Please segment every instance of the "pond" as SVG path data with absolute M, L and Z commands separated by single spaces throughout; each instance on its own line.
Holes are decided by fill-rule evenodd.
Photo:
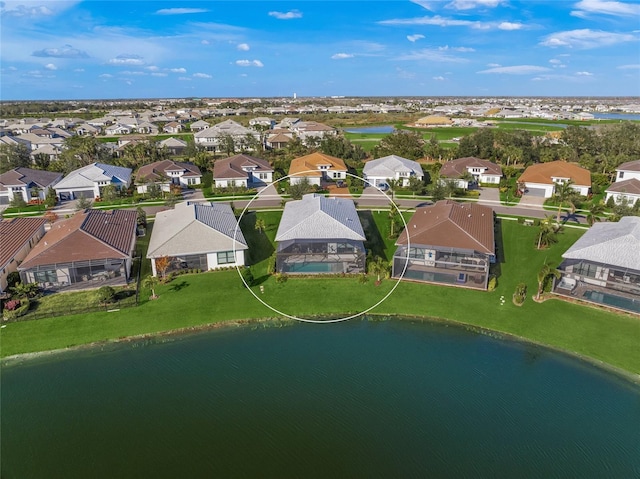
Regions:
M 72 352 L 3 366 L 1 397 L 2 478 L 251 477 L 469 477 L 566 478 L 638 477 L 640 470 L 640 387 L 579 360 L 535 346 L 505 341 L 439 323 L 395 319 L 387 321 L 362 320 L 326 325 L 298 324 L 230 328 L 153 341 L 126 343 L 100 350 Z
M 385 125 L 381 126 L 361 127 L 353 127 L 345 128 L 344 131 L 350 133 L 358 133 L 381 134 L 389 134 L 395 132 L 395 127 L 392 125 Z

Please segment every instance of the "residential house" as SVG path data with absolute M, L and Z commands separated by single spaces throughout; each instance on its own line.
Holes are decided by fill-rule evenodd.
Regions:
M 158 276 L 157 262 L 161 258 L 169 258 L 169 263 L 166 272 L 183 269 L 198 269 L 205 271 L 233 266 L 243 266 L 246 260 L 245 252 L 249 249 L 230 205 L 225 203 L 199 203 L 183 202 L 177 204 L 174 209 L 160 212 L 156 214 L 148 249 L 147 258 L 151 259 L 153 276 Z
M 207 122 L 203 120 L 198 120 L 190 124 L 190 130 L 193 132 L 198 132 L 208 128 L 210 128 L 211 125 Z
M 187 147 L 188 146 L 187 142 L 183 140 L 178 138 L 171 137 L 165 139 L 158 142 L 158 146 L 163 149 L 167 151 L 172 155 L 182 155 Z
M 179 133 L 181 132 L 183 127 L 182 124 L 174 121 L 174 122 L 167 123 L 163 128 L 163 132 L 173 134 Z
M 116 124 L 110 125 L 104 128 L 105 135 L 115 136 L 118 135 L 124 135 L 132 133 L 133 129 L 129 126 L 118 123 Z
M 287 202 L 275 238 L 278 243 L 276 255 L 276 270 L 281 273 L 296 274 L 315 274 L 360 273 L 365 271 L 366 252 L 364 247 L 365 235 L 353 201 L 334 197 L 329 198 L 315 194 L 307 194 L 300 200 Z
M 233 149 L 245 149 L 249 150 L 253 147 L 248 143 L 248 139 L 251 137 L 259 143 L 260 139 L 260 134 L 256 131 L 246 127 L 232 120 L 226 120 L 211 127 L 194 133 L 194 140 L 196 144 L 203 145 L 207 150 L 214 151 L 224 151 L 228 146 L 226 143 L 230 137 L 233 142 Z
M 308 144 L 312 142 L 318 141 L 330 136 L 336 136 L 338 130 L 334 128 L 318 122 L 312 121 L 298 121 L 290 126 L 291 131 L 305 144 Z
M 519 178 L 518 182 L 526 194 L 548 198 L 552 197 L 555 192 L 556 184 L 565 183 L 572 180 L 572 188 L 579 194 L 583 196 L 588 196 L 591 186 L 591 174 L 589 170 L 581 167 L 576 164 L 558 160 L 550 162 L 535 164 L 528 167 Z
M 0 295 L 6 294 L 8 285 L 7 278 L 9 274 L 18 270 L 18 266 L 45 233 L 45 226 L 46 220 L 42 218 L 17 217 L 10 219 L 0 221 Z
M 634 312 L 640 314 L 640 217 L 624 217 L 618 222 L 605 222 L 593 224 L 562 256 L 563 260 L 559 268 L 562 274 L 560 280 L 555 282 L 554 292 Z
M 397 249 L 393 259 L 393 277 L 416 281 L 459 286 L 475 289 L 487 289 L 490 265 L 495 259 L 494 215 L 492 208 L 475 203 L 459 203 L 449 200 L 442 200 L 433 205 L 418 208 L 396 242 Z
M 273 176 L 274 170 L 266 160 L 243 154 L 239 154 L 222 160 L 218 160 L 214 163 L 213 176 L 216 187 L 223 187 L 238 186 L 252 188 L 250 187 L 264 186 L 273 182 Z
M 6 205 L 10 203 L 16 195 L 21 196 L 27 203 L 33 200 L 45 200 L 48 187 L 54 187 L 63 177 L 62 173 L 19 167 L 8 171 L 0 175 L 0 205 Z
M 401 180 L 401 186 L 408 186 L 412 177 L 422 181 L 424 174 L 421 165 L 415 161 L 394 155 L 391 155 L 369 161 L 365 163 L 363 171 L 363 177 L 366 182 L 373 186 L 383 186 L 387 184 L 388 180 Z
M 274 133 L 276 134 L 271 134 L 266 138 L 265 142 L 267 148 L 274 149 L 279 149 L 286 148 L 289 143 L 293 140 L 293 135 L 290 133 Z
M 614 201 L 619 204 L 625 202 L 629 205 L 633 205 L 640 200 L 640 160 L 636 160 L 621 164 L 616 169 L 616 180 L 606 191 L 606 195 L 605 202 L 614 197 Z
M 142 194 L 147 193 L 148 186 L 152 184 L 159 186 L 162 191 L 169 192 L 172 185 L 176 186 L 185 187 L 201 184 L 202 175 L 200 169 L 196 166 L 190 163 L 184 162 L 178 162 L 170 160 L 162 160 L 140 167 L 135 176 L 135 182 L 138 193 Z
M 445 163 L 440 170 L 440 178 L 444 180 L 454 180 L 458 188 L 467 189 L 474 185 L 483 184 L 499 184 L 502 174 L 502 170 L 500 166 L 490 161 L 481 159 L 474 157 L 465 157 L 452 160 Z
M 313 185 L 322 186 L 322 181 L 346 179 L 347 167 L 342 159 L 321 153 L 318 152 L 296 158 L 291 161 L 289 172 L 290 180 L 290 184 L 294 185 L 300 183 L 305 178 Z
M 268 129 L 273 129 L 275 126 L 276 122 L 274 119 L 266 117 L 259 117 L 249 120 L 249 125 L 253 127 L 259 126 L 260 127 Z
M 18 267 L 22 282 L 31 283 L 39 283 L 43 288 L 55 290 L 62 289 L 95 288 L 105 285 L 126 284 L 130 278 L 131 267 L 135 248 L 137 221 L 137 212 L 133 210 L 113 210 L 109 211 L 88 209 L 77 213 L 73 217 L 55 223 Z
M 58 183 L 54 187 L 56 193 L 61 200 L 70 200 L 78 198 L 88 198 L 93 199 L 101 196 L 101 188 L 111 185 L 120 190 L 128 188 L 131 182 L 132 169 L 128 168 L 98 163 L 93 163 L 71 172 Z

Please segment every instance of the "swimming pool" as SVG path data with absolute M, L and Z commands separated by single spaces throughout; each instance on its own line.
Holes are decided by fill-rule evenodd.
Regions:
M 606 305 L 612 306 L 634 312 L 640 313 L 640 298 L 634 300 L 626 297 L 618 296 L 612 294 L 589 290 L 584 292 L 583 297 L 584 297 L 591 301 Z
M 342 267 L 342 263 L 309 262 L 305 263 L 291 263 L 285 264 L 283 269 L 288 273 L 338 273 L 343 271 Z

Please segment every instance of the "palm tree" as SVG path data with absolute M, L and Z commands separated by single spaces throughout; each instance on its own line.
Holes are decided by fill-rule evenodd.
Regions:
M 262 233 L 264 232 L 266 228 L 266 224 L 263 218 L 258 218 L 255 223 L 255 229 L 260 232 L 258 233 Z
M 538 273 L 537 277 L 538 283 L 538 287 L 537 294 L 535 299 L 539 300 L 543 292 L 544 285 L 548 277 L 553 276 L 557 279 L 559 279 L 561 275 L 560 271 L 556 269 L 551 267 L 548 263 L 545 263 Z
M 558 210 L 556 220 L 557 223 L 560 224 L 560 217 L 562 209 L 563 203 L 566 202 L 570 203 L 572 210 L 575 210 L 575 206 L 573 202 L 576 196 L 576 192 L 573 188 L 574 181 L 570 180 L 562 183 L 555 183 L 554 196 L 558 202 Z
M 388 178 L 386 181 L 388 186 L 389 186 L 389 190 L 391 193 L 391 198 L 393 202 L 395 192 L 402 184 L 402 180 L 400 179 L 392 179 Z
M 596 222 L 601 220 L 600 215 L 604 214 L 605 207 L 603 203 L 599 202 L 599 203 L 592 203 L 587 214 L 587 223 L 591 226 Z
M 155 293 L 155 289 L 159 283 L 159 279 L 155 276 L 151 275 L 147 275 L 142 282 L 142 286 L 151 290 L 152 294 L 151 298 L 156 300 L 157 296 Z
M 380 283 L 382 274 L 388 277 L 389 273 L 389 267 L 390 267 L 389 263 L 379 256 L 376 256 L 369 264 L 369 273 L 377 276 L 377 283 Z
M 553 216 L 547 216 L 546 218 L 540 221 L 538 241 L 537 244 L 537 249 L 540 249 L 549 245 L 555 241 L 555 235 L 558 231 L 558 228 L 552 222 Z

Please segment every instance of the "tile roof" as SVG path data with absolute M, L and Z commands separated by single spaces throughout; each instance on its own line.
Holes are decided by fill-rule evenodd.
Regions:
M 478 167 L 481 168 L 486 168 L 486 170 L 483 174 L 502 176 L 502 170 L 500 166 L 490 161 L 473 157 L 464 157 L 448 161 L 440 168 L 440 176 L 448 178 L 460 178 L 464 173 L 468 172 L 468 168 Z
M 147 258 L 193 254 L 201 254 L 219 251 L 232 251 L 235 243 L 235 250 L 244 250 L 248 249 L 247 243 L 240 229 L 237 225 L 237 220 L 230 206 L 225 203 L 197 203 L 183 202 L 176 205 L 174 209 L 157 213 L 155 219 L 147 254 Z
M 640 179 L 635 178 L 631 178 L 631 179 L 619 181 L 613 183 L 606 190 L 606 192 L 627 193 L 640 195 Z
M 545 184 L 554 184 L 552 178 L 569 178 L 573 181 L 575 185 L 586 186 L 591 186 L 591 175 L 590 171 L 575 164 L 559 160 L 550 162 L 536 164 L 529 166 L 519 178 L 518 182 Z
M 214 161 L 213 177 L 216 179 L 235 178 L 246 178 L 248 173 L 241 168 L 245 167 L 253 167 L 256 173 L 265 172 L 272 172 L 274 171 L 267 160 L 243 154 L 239 154 L 231 157 Z
M 33 183 L 42 188 L 44 188 L 50 185 L 59 179 L 62 178 L 63 174 L 58 172 L 53 172 L 20 167 L 8 171 L 0 175 L 0 184 L 6 186 L 21 186 Z
M 616 169 L 618 171 L 639 171 L 640 173 L 640 160 L 633 160 L 635 161 L 631 161 L 620 164 Z
M 596 223 L 561 256 L 566 259 L 580 259 L 616 266 L 624 269 L 629 268 L 640 272 L 640 217 L 628 216 L 623 218 L 618 222 L 612 222 Z
M 142 183 L 146 181 L 152 181 L 169 178 L 168 171 L 184 171 L 183 176 L 201 176 L 200 169 L 195 165 L 185 162 L 177 162 L 170 160 L 164 160 L 141 166 L 136 174 L 136 182 Z
M 419 177 L 423 177 L 423 171 L 421 166 L 418 162 L 394 155 L 387 156 L 372 160 L 365 163 L 363 173 L 368 176 L 373 177 L 394 178 L 396 172 L 404 172 L 413 173 Z
M 12 260 L 15 255 L 40 229 L 44 227 L 46 220 L 42 218 L 16 217 L 16 218 L 0 221 L 0 268 L 3 268 L 6 264 Z
M 281 241 L 303 239 L 344 239 L 364 241 L 366 238 L 354 204 L 352 200 L 333 197 L 329 198 L 315 194 L 307 194 L 300 200 L 287 202 L 277 231 L 275 241 Z
M 320 165 L 329 165 L 329 171 L 347 171 L 346 165 L 342 159 L 316 152 L 305 156 L 293 159 L 290 165 L 289 175 L 298 176 L 322 176 L 322 171 L 319 169 Z
M 495 254 L 494 229 L 494 221 L 493 210 L 489 207 L 473 203 L 459 203 L 449 200 L 438 201 L 435 205 L 418 208 L 405 229 L 398 238 L 396 245 L 406 245 L 408 231 L 410 243 L 414 245 L 425 245 L 463 249 L 476 251 L 487 254 Z
M 109 211 L 88 209 L 77 213 L 69 219 L 55 223 L 36 246 L 31 251 L 18 269 L 28 269 L 35 266 L 76 261 L 86 261 L 94 259 L 122 258 L 129 257 L 131 244 L 135 237 L 137 224 L 137 212 L 133 210 L 113 210 Z

